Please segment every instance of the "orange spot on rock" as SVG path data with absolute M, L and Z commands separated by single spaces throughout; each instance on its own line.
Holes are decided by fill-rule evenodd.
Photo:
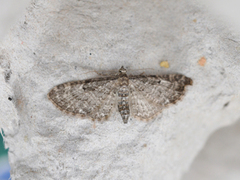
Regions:
M 204 58 L 203 56 L 202 58 L 198 60 L 198 64 L 201 66 L 205 66 L 206 60 L 205 56 Z

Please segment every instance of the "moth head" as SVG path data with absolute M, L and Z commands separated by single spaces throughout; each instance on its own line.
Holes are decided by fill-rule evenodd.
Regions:
M 122 74 L 126 74 L 127 71 L 126 70 L 123 66 L 119 69 L 119 73 Z

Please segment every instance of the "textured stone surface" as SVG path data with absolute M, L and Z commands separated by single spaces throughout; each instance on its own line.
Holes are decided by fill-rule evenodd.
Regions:
M 232 123 L 240 118 L 239 75 L 239 36 L 232 33 L 203 8 L 192 1 L 180 1 L 176 0 L 150 1 L 141 0 L 125 1 L 53 1 L 33 1 L 26 12 L 1 43 L 0 54 L 1 77 L 0 81 L 1 111 L 0 126 L 5 132 L 5 141 L 9 151 L 12 179 L 105 179 L 153 179 L 174 180 L 179 179 L 186 170 L 211 133 L 221 127 Z M 51 88 L 64 82 L 97 77 L 94 71 L 104 71 L 117 70 L 123 65 L 138 75 L 140 69 L 148 74 L 173 73 L 179 73 L 192 78 L 195 83 L 187 92 L 183 100 L 175 106 L 171 106 L 152 122 L 131 121 L 127 124 L 121 123 L 121 116 L 117 115 L 112 119 L 103 123 L 94 123 L 88 120 L 67 116 L 56 110 L 48 99 L 47 94 Z M 161 68 L 159 63 L 163 61 L 169 62 L 169 68 Z M 206 61 L 200 65 L 198 61 L 204 57 Z

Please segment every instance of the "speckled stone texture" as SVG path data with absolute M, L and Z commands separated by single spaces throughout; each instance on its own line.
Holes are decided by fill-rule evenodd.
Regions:
M 64 179 L 69 180 L 83 179 L 106 180 L 124 180 L 128 179 L 137 180 L 178 180 L 188 168 L 210 134 L 219 128 L 233 123 L 240 118 L 240 87 L 239 69 L 240 64 L 239 49 L 239 35 L 230 32 L 228 28 L 204 8 L 193 1 L 165 0 L 158 1 L 150 0 L 133 0 L 129 1 L 109 0 L 90 1 L 74 0 L 61 0 L 57 1 L 45 0 L 31 2 L 24 14 L 4 37 L 0 45 L 0 65 L 1 69 L 0 82 L 0 127 L 5 131 L 5 143 L 9 150 L 12 180 Z M 117 70 L 123 65 L 134 74 L 144 73 L 149 74 L 182 74 L 193 79 L 194 84 L 188 89 L 183 100 L 165 110 L 151 122 L 132 120 L 125 124 L 121 121 L 121 116 L 117 114 L 104 123 L 94 122 L 63 114 L 54 107 L 47 97 L 47 93 L 56 85 L 69 81 L 99 77 L 100 71 L 109 74 Z M 168 62 L 169 68 L 159 65 L 163 60 Z

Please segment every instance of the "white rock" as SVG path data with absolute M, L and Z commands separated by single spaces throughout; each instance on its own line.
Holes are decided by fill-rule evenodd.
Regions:
M 12 24 L 13 23 L 17 20 L 15 19 L 22 14 L 25 8 L 28 4 L 30 0 L 0 0 L 0 36 L 0 40 L 7 32 L 7 31 Z
M 192 164 L 189 170 L 182 178 L 182 180 L 202 180 L 206 179 L 215 180 L 239 180 L 240 174 L 240 158 L 239 154 L 240 148 L 240 121 L 230 126 L 226 127 L 220 129 L 212 135 L 210 137 L 206 143 L 205 147 L 201 150 Z
M 12 179 L 24 180 L 33 179 L 93 179 L 97 180 L 116 179 L 132 179 L 177 180 L 184 173 L 211 133 L 217 129 L 235 122 L 239 117 L 240 100 L 239 93 L 240 86 L 239 69 L 239 36 L 233 34 L 222 24 L 200 6 L 190 1 L 165 0 L 161 1 L 146 1 L 142 0 L 122 1 L 54 1 L 46 0 L 32 2 L 26 13 L 11 30 L 2 42 L 0 50 L 1 57 L 0 63 L 2 69 L 0 97 L 2 96 L 0 126 L 4 129 L 6 145 L 9 149 L 9 157 Z M 188 87 L 186 95 L 181 102 L 164 110 L 162 114 L 152 121 L 146 123 L 134 119 L 127 124 L 123 124 L 119 113 L 113 114 L 109 121 L 101 123 L 66 115 L 59 111 L 47 98 L 47 94 L 51 88 L 58 84 L 71 80 L 84 79 L 99 76 L 88 72 L 94 70 L 98 71 L 117 70 L 122 65 L 127 66 L 129 73 L 140 73 L 144 72 L 153 74 L 168 73 L 180 73 L 192 78 L 194 82 L 192 87 Z M 170 65 L 168 69 L 160 68 L 159 63 L 163 60 L 167 60 Z M 206 65 L 200 66 L 198 62 L 203 56 L 206 60 Z M 10 78 L 3 77 L 10 72 Z M 12 101 L 7 100 L 11 95 Z M 153 68 L 154 70 L 144 68 Z

